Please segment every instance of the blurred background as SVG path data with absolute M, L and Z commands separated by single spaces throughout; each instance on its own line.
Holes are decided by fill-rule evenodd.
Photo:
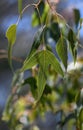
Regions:
M 17 0 L 0 0 L 0 117 L 1 117 L 5 104 L 7 100 L 7 98 L 10 93 L 11 87 L 12 73 L 10 68 L 8 64 L 6 50 L 7 52 L 8 43 L 6 38 L 5 35 L 7 28 L 12 24 L 16 23 L 18 18 L 18 4 Z M 29 7 L 31 8 L 27 9 L 23 16 L 22 20 L 19 23 L 17 31 L 17 39 L 15 44 L 13 48 L 13 56 L 16 57 L 23 59 L 28 55 L 32 44 L 35 33 L 37 29 L 38 28 L 33 28 L 31 24 L 31 15 L 33 12 L 33 8 Z M 60 14 L 61 13 L 71 26 L 73 26 L 73 9 L 76 8 L 80 10 L 81 17 L 83 17 L 83 0 L 55 0 L 55 1 L 57 4 L 57 10 Z M 14 60 L 14 69 L 21 67 L 22 63 L 18 60 L 19 61 Z M 7 130 L 7 126 L 2 121 L 0 124 L 0 130 Z M 23 7 L 25 7 L 25 5 L 32 2 L 33 4 L 34 0 L 23 0 Z M 83 40 L 83 29 L 81 29 L 80 37 L 81 43 Z M 83 54 L 81 49 L 80 48 L 79 55 L 81 55 Z

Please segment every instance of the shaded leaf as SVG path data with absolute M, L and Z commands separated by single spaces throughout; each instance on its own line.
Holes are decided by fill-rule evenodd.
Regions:
M 75 101 L 78 107 L 79 105 L 80 107 L 81 101 L 80 103 L 80 98 L 81 94 L 80 91 L 76 94 Z
M 55 42 L 55 43 L 59 40 L 60 36 L 60 29 L 58 23 L 54 22 L 52 23 L 48 26 L 46 27 L 44 31 L 44 35 L 45 43 L 48 44 L 49 44 L 50 39 L 53 39 L 51 40 Z
M 41 23 L 45 25 L 46 19 L 47 19 L 47 15 L 49 10 L 49 6 L 48 6 L 49 5 L 43 2 L 43 1 L 40 2 L 39 6 L 38 6 L 38 10 L 36 9 L 34 11 L 33 15 L 32 15 L 32 26 L 36 27 L 35 26 L 41 25 Z M 41 17 L 41 20 L 40 20 L 40 17 Z M 39 16 L 39 15 L 41 15 Z M 39 11 L 39 12 L 38 12 Z
M 68 36 L 69 44 L 72 54 L 74 62 L 75 64 L 77 57 L 77 46 L 76 48 L 77 43 L 76 36 L 72 29 L 70 29 L 68 33 Z
M 38 101 L 40 99 L 42 95 L 45 88 L 47 77 L 47 72 L 49 63 L 47 55 L 47 51 L 45 50 L 44 50 L 40 53 L 42 53 L 42 55 L 40 59 L 39 60 L 39 64 L 40 66 L 38 76 L 37 82 L 38 90 Z
M 47 95 L 52 93 L 52 88 L 46 84 L 44 91 L 44 94 Z
M 32 26 L 36 26 L 41 24 L 40 18 L 40 16 L 43 17 L 42 16 L 42 13 L 43 15 L 45 5 L 43 1 L 41 1 L 39 5 L 38 5 L 38 10 L 36 9 L 36 7 L 32 16 Z M 38 14 L 38 11 L 39 9 L 39 12 L 39 13 Z M 40 14 L 41 15 L 39 16 L 39 15 L 40 12 Z
M 63 77 L 64 75 L 64 74 L 59 62 L 53 53 L 49 51 L 47 51 L 47 55 L 49 64 L 51 64 L 56 72 L 62 75 Z
M 46 83 L 45 72 L 43 72 L 41 67 L 40 67 L 38 75 L 37 83 L 38 89 L 38 99 L 39 101 L 41 97 L 45 88 Z
M 76 26 L 77 28 L 80 20 L 80 11 L 78 9 L 74 9 L 74 18 Z
M 75 113 L 72 113 L 70 114 L 66 117 L 65 118 L 61 125 L 62 126 L 63 126 L 69 122 L 71 120 L 76 118 L 76 117 Z
M 22 0 L 18 0 L 18 11 L 21 17 L 22 7 Z
M 26 79 L 25 79 L 22 85 L 24 85 L 29 84 L 30 86 L 31 91 L 33 96 L 36 98 L 37 98 L 37 93 L 36 92 L 37 86 L 36 79 L 34 77 L 30 77 Z
M 42 38 L 44 27 L 40 27 L 42 28 L 39 28 L 34 38 L 34 39 L 31 49 L 29 56 L 35 52 L 36 50 L 37 52 L 37 50 L 40 45 L 41 43 L 42 45 Z
M 62 61 L 63 65 L 64 64 L 66 70 L 67 68 L 67 62 L 68 58 L 67 45 L 67 40 L 63 37 L 61 37 L 58 42 L 56 46 L 56 50 L 59 56 Z
M 80 21 L 80 30 L 82 28 L 83 22 L 83 18 L 81 18 Z
M 57 22 L 53 22 L 50 27 L 51 31 L 51 37 L 53 37 L 53 39 L 57 42 L 59 40 L 60 36 L 60 28 Z
M 81 108 L 79 115 L 79 120 L 82 124 L 83 122 L 83 108 Z

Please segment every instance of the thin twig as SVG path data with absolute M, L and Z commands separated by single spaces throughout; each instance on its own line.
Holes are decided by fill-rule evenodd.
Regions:
M 57 13 L 55 9 L 53 8 L 52 7 L 49 1 L 50 0 L 47 0 L 47 2 L 49 6 L 52 11 L 52 14 L 53 12 L 56 16 L 58 20 L 58 17 L 64 20 L 64 21 L 66 25 L 69 29 L 72 29 L 67 23 L 64 17 L 58 13 Z
M 26 10 L 27 9 L 32 6 L 35 8 L 38 8 L 39 3 L 40 5 L 41 0 L 39 0 L 38 3 L 35 4 L 35 3 L 30 4 L 26 5 L 24 9 L 21 11 L 21 15 L 23 15 L 23 14 Z M 19 22 L 21 18 L 20 14 L 19 16 L 16 24 L 18 25 Z
M 78 45 L 79 47 L 83 49 L 83 45 L 79 44 Z
M 23 61 L 23 59 L 15 57 L 12 57 L 13 60 L 17 61 L 22 63 Z M 8 59 L 8 56 L 4 54 L 5 55 L 0 55 L 0 59 Z
M 7 51 L 3 49 L 2 50 L 1 48 L 0 53 L 7 53 Z

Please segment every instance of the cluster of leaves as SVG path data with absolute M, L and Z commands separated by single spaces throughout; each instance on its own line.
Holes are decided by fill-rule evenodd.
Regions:
M 17 71 L 14 75 L 14 77 L 12 83 L 12 91 L 7 103 L 7 105 L 4 112 L 3 117 L 4 120 L 8 121 L 10 128 L 15 130 L 18 129 L 22 128 L 23 124 L 21 120 L 22 117 L 26 117 L 27 123 L 37 117 L 40 112 L 39 112 L 41 109 L 41 115 L 45 112 L 51 110 L 55 112 L 57 111 L 56 106 L 55 108 L 55 103 L 57 104 L 61 103 L 61 105 L 56 105 L 59 110 L 61 109 L 63 113 L 59 122 L 57 122 L 57 126 L 59 123 L 62 128 L 66 122 L 70 121 L 73 117 L 74 119 L 76 124 L 80 129 L 81 130 L 83 122 L 83 97 L 81 84 L 79 80 L 81 77 L 81 73 L 78 78 L 74 76 L 74 79 L 72 75 L 77 75 L 73 72 L 69 73 L 68 69 L 67 71 L 68 65 L 68 53 L 71 52 L 73 59 L 74 63 L 76 62 L 77 58 L 77 51 L 79 44 L 79 38 L 78 40 L 79 30 L 80 30 L 82 25 L 83 19 L 80 19 L 80 15 L 78 9 L 74 10 L 75 14 L 76 34 L 73 29 L 74 28 L 69 27 L 65 21 L 55 12 L 55 14 L 50 13 L 50 8 L 48 4 L 42 1 L 41 1 L 37 4 L 32 4 L 36 7 L 32 16 L 32 25 L 35 26 L 40 26 L 34 38 L 33 44 L 30 53 L 24 62 L 22 68 Z M 16 40 L 16 38 L 17 24 L 12 24 L 8 29 L 6 33 L 6 36 L 8 40 L 8 57 L 9 63 L 13 71 L 12 62 L 12 47 L 14 44 Z M 30 77 L 26 79 L 24 79 L 23 75 L 25 71 L 31 69 L 32 69 L 32 77 Z M 28 84 L 30 87 L 30 91 L 28 91 L 28 95 L 25 92 L 25 97 L 21 96 L 24 89 L 24 87 Z M 22 0 L 18 0 L 20 17 L 22 17 Z M 72 103 L 76 103 L 76 110 L 71 107 L 70 109 L 68 105 Z M 53 49 L 51 45 L 54 42 L 54 46 L 56 55 L 53 53 Z M 29 99 L 31 100 L 27 101 L 27 97 L 29 94 Z M 24 112 L 30 113 L 25 115 L 24 115 Z M 69 116 L 66 116 L 66 115 L 68 111 Z M 83 70 L 79 70 L 80 74 Z M 48 14 L 48 10 L 49 12 L 49 17 Z M 72 109 L 72 113 L 71 114 L 71 109 Z M 78 92 L 79 89 L 79 94 Z

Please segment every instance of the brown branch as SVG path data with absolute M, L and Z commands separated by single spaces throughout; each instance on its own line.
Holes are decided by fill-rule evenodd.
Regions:
M 23 63 L 23 59 L 15 57 L 12 57 L 12 59 L 18 62 Z M 0 55 L 0 59 L 8 59 L 8 56 L 4 54 L 5 55 Z
M 7 51 L 3 49 L 2 50 L 1 48 L 0 53 L 7 53 Z

